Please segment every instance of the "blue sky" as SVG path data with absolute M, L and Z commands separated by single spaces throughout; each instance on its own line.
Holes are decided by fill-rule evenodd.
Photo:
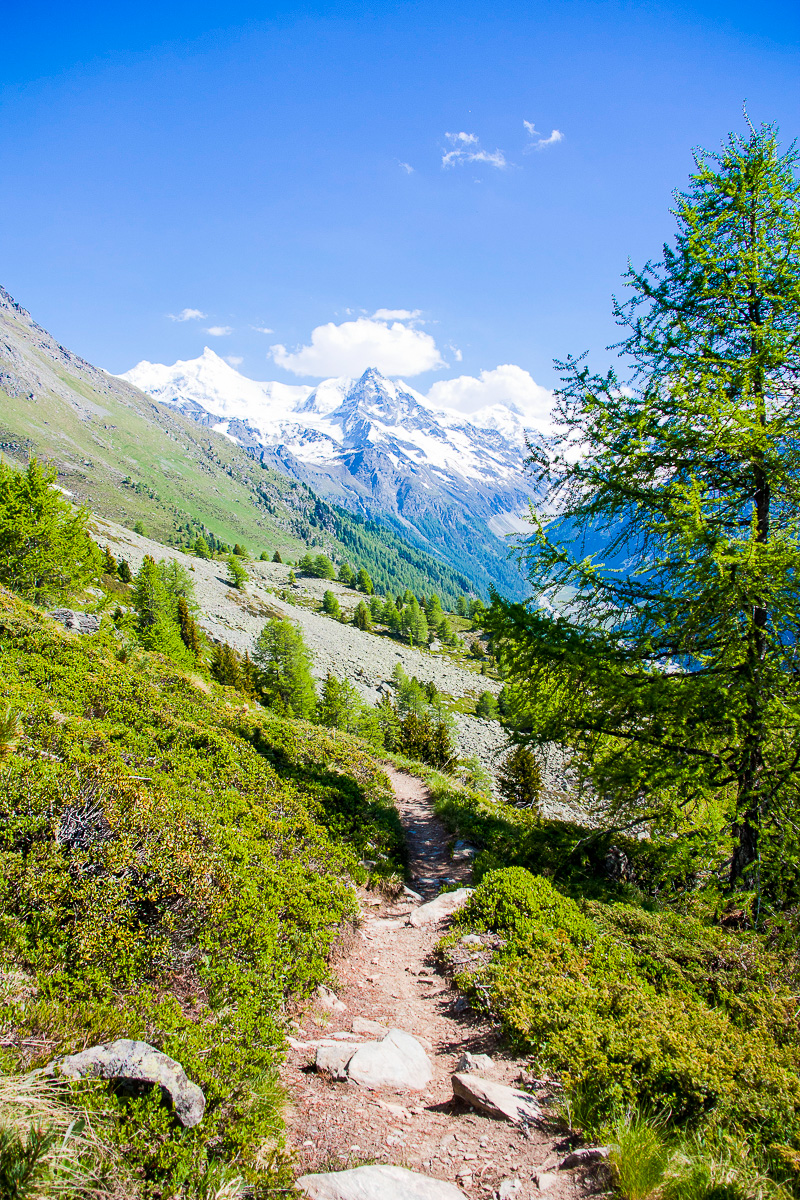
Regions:
M 65 344 L 110 371 L 121 372 L 143 358 L 165 362 L 197 356 L 207 343 L 254 378 L 310 383 L 371 353 L 423 391 L 436 382 L 514 364 L 546 387 L 554 383 L 553 359 L 588 349 L 599 366 L 615 333 L 609 303 L 629 256 L 640 264 L 671 234 L 670 193 L 688 177 L 692 145 L 717 146 L 730 129 L 740 129 L 743 98 L 754 121 L 775 120 L 787 141 L 800 131 L 798 3 L 644 3 L 610 0 L 533 3 L 264 4 L 142 3 L 131 5 L 45 3 L 4 7 L 0 126 L 0 282 Z

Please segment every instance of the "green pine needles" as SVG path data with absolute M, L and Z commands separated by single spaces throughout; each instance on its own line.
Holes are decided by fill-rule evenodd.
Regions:
M 537 528 L 523 554 L 536 597 L 549 603 L 522 605 L 496 600 L 487 627 L 501 645 L 501 659 L 512 680 L 511 697 L 532 744 L 556 741 L 572 745 L 607 814 L 647 822 L 652 832 L 704 828 L 729 838 L 729 880 L 758 888 L 768 877 L 773 894 L 784 901 L 797 895 L 800 703 L 798 582 L 800 559 L 800 194 L 795 148 L 781 151 L 774 127 L 750 128 L 746 137 L 730 136 L 718 155 L 699 151 L 687 191 L 676 195 L 677 236 L 659 263 L 625 273 L 633 297 L 613 310 L 626 335 L 618 347 L 621 373 L 592 374 L 581 358 L 566 360 L 557 408 L 558 433 L 534 445 L 530 462 L 538 485 L 546 487 L 559 520 Z M 602 555 L 585 552 L 583 536 L 605 540 Z
M 0 463 L 0 582 L 28 600 L 41 605 L 64 599 L 97 579 L 102 566 L 100 552 L 87 533 L 89 514 L 85 508 L 73 509 L 56 488 L 57 470 L 53 467 L 43 468 L 34 457 L 24 472 Z

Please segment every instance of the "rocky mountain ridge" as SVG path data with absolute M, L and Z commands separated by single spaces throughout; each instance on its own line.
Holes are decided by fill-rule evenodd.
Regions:
M 224 435 L 269 466 L 312 487 L 315 492 L 352 510 L 386 522 L 475 579 L 484 589 L 493 584 L 506 593 L 523 594 L 525 584 L 509 560 L 504 536 L 523 527 L 532 488 L 524 472 L 525 423 L 513 407 L 494 405 L 468 417 L 434 405 L 403 382 L 393 382 L 370 368 L 358 379 L 330 379 L 314 387 L 248 380 L 207 347 L 199 359 L 176 362 L 173 366 L 143 362 L 121 376 L 156 399 Z
M 379 586 L 449 596 L 451 601 L 474 586 L 466 575 L 453 571 L 442 557 L 430 555 L 395 532 L 325 503 L 308 486 L 271 469 L 224 434 L 184 416 L 174 405 L 159 403 L 129 382 L 106 373 L 64 347 L 33 319 L 29 312 L 0 287 L 0 456 L 23 464 L 32 454 L 55 465 L 61 490 L 99 515 L 132 527 L 138 521 L 164 545 L 184 545 L 205 529 L 231 545 L 238 542 L 256 551 L 279 549 L 286 559 L 315 549 L 366 568 Z

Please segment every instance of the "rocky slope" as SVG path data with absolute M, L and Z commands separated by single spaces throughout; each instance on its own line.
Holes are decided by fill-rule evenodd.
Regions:
M 200 358 L 168 365 L 142 362 L 121 377 L 196 421 L 223 434 L 268 465 L 312 487 L 314 491 L 349 508 L 386 521 L 469 576 L 482 591 L 492 584 L 508 594 L 523 595 L 524 584 L 515 566 L 509 563 L 504 535 L 521 527 L 532 490 L 524 472 L 525 430 L 523 419 L 512 408 L 496 404 L 469 417 L 438 407 L 403 383 L 395 383 L 371 368 L 358 379 L 330 379 L 315 388 L 254 381 L 242 376 L 208 348 Z

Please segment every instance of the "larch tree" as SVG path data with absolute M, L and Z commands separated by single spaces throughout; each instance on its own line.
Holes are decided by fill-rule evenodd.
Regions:
M 73 508 L 64 498 L 56 484 L 57 472 L 54 466 L 44 467 L 33 457 L 24 471 L 0 463 L 0 582 L 26 599 L 42 605 L 67 597 L 97 580 L 102 563 L 99 550 L 88 534 L 89 511 L 81 507 Z
M 773 126 L 751 127 L 745 137 L 731 135 L 718 154 L 697 151 L 688 189 L 676 195 L 677 236 L 660 263 L 626 271 L 632 297 L 615 305 L 615 316 L 627 335 L 617 347 L 621 369 L 593 375 L 581 357 L 565 361 L 555 410 L 556 434 L 531 443 L 530 464 L 536 483 L 550 498 L 547 518 L 534 519 L 534 533 L 522 550 L 535 598 L 525 605 L 495 599 L 488 623 L 511 683 L 510 696 L 530 744 L 558 741 L 572 745 L 607 813 L 645 821 L 652 832 L 713 825 L 731 838 L 730 881 L 759 887 L 763 857 L 771 858 L 772 878 L 797 879 L 800 764 L 800 608 L 800 195 L 794 146 L 782 152 Z

